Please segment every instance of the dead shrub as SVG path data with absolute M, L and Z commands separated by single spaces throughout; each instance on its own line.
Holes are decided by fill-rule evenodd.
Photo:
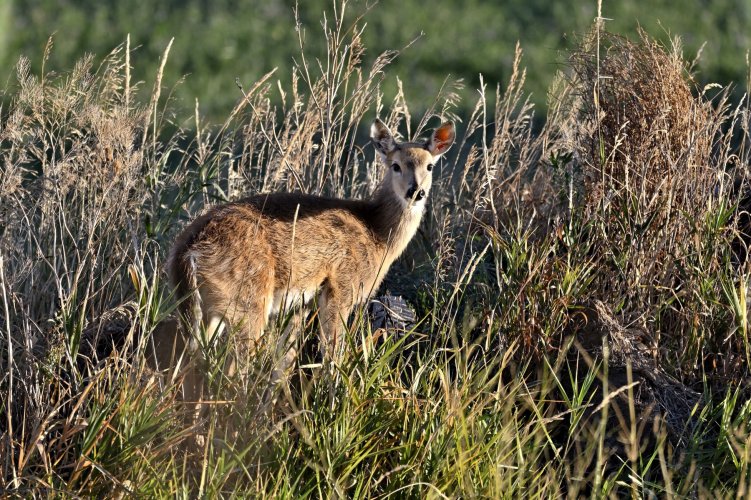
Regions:
M 593 40 L 586 41 L 571 60 L 580 97 L 579 124 L 575 134 L 578 139 L 578 153 L 588 181 L 585 203 L 589 211 L 598 211 L 606 215 L 615 215 L 621 210 L 637 210 L 638 214 L 651 220 L 648 229 L 657 229 L 666 225 L 673 212 L 686 210 L 693 215 L 704 209 L 718 178 L 710 163 L 710 156 L 719 125 L 710 103 L 692 94 L 692 82 L 678 44 L 670 52 L 641 31 L 641 39 L 637 43 L 609 33 L 601 33 L 599 52 Z
M 596 229 L 589 233 L 603 256 L 616 256 L 623 280 L 617 290 L 630 292 L 633 300 L 644 289 L 648 295 L 663 286 L 676 286 L 674 270 L 668 263 L 672 259 L 680 259 L 691 251 L 690 245 L 704 221 L 715 205 L 718 182 L 723 182 L 721 170 L 712 162 L 713 145 L 721 132 L 724 110 L 713 106 L 703 95 L 694 96 L 692 80 L 677 41 L 669 50 L 642 32 L 638 41 L 634 42 L 612 34 L 594 31 L 571 57 L 575 103 L 572 108 L 578 119 L 569 133 L 573 140 L 572 147 L 581 170 L 580 197 L 584 218 L 596 221 Z

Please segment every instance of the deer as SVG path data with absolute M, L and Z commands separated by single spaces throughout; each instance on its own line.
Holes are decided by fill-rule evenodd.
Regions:
M 377 290 L 393 262 L 400 256 L 417 231 L 424 213 L 435 163 L 453 144 L 456 132 L 452 121 L 441 124 L 426 141 L 397 142 L 389 128 L 378 118 L 371 125 L 370 135 L 378 157 L 387 169 L 373 195 L 366 199 L 341 199 L 297 193 L 267 193 L 216 206 L 192 221 L 175 240 L 167 259 L 167 272 L 176 296 L 182 299 L 178 307 L 183 321 L 191 331 L 188 351 L 195 353 L 198 342 L 221 336 L 227 324 L 234 330 L 238 347 L 252 354 L 270 320 L 282 311 L 317 300 L 321 349 L 326 359 L 335 359 L 349 315 L 357 305 L 366 302 Z

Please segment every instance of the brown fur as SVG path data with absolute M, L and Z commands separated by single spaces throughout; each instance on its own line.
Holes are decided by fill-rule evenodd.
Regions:
M 200 330 L 200 325 L 217 325 L 228 322 L 237 329 L 242 345 L 252 351 L 270 316 L 284 307 L 307 302 L 317 294 L 325 351 L 330 356 L 341 335 L 342 327 L 355 304 L 363 302 L 377 289 L 393 261 L 400 255 L 418 228 L 431 182 L 430 166 L 454 142 L 453 124 L 444 124 L 427 143 L 396 143 L 385 125 L 377 121 L 373 124 L 372 135 L 377 149 L 389 168 L 379 188 L 369 200 L 345 200 L 290 193 L 263 194 L 213 208 L 192 222 L 175 241 L 167 266 L 170 279 L 179 298 L 186 298 L 181 305 L 182 314 L 190 320 L 195 334 Z M 408 197 L 410 188 L 418 194 Z M 394 170 L 393 164 L 399 165 L 399 173 Z

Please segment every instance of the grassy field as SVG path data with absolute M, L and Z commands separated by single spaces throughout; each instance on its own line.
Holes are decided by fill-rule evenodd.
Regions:
M 551 84 L 549 112 L 542 130 L 533 125 L 521 52 L 517 51 L 507 84 L 498 90 L 480 85 L 477 101 L 463 104 L 451 83 L 419 104 L 428 111 L 416 117 L 403 93 L 386 102 L 381 88 L 396 52 L 387 52 L 365 65 L 361 30 L 332 14 L 326 26 L 328 57 L 317 62 L 302 49 L 289 79 L 270 74 L 242 88 L 243 97 L 222 124 L 205 123 L 199 101 L 193 109 L 173 108 L 163 71 L 172 46 L 164 50 L 152 90 L 131 79 L 131 47 L 126 43 L 103 59 L 88 57 L 64 74 L 33 73 L 26 59 L 19 62 L 10 105 L 2 110 L 0 198 L 0 493 L 20 497 L 80 496 L 441 497 L 665 496 L 688 497 L 747 496 L 751 480 L 748 289 L 749 102 L 732 102 L 726 89 L 695 84 L 678 45 L 665 47 L 645 34 L 630 40 L 605 32 L 598 23 L 571 53 L 565 71 Z M 206 346 L 203 353 L 213 398 L 207 416 L 196 423 L 178 396 L 181 372 L 155 372 L 147 361 L 152 335 L 173 316 L 176 301 L 163 276 L 165 255 L 176 233 L 207 206 L 255 192 L 286 190 L 359 198 L 371 192 L 381 175 L 373 149 L 365 144 L 366 129 L 377 115 L 406 138 L 417 137 L 447 118 L 459 123 L 457 143 L 437 167 L 427 218 L 405 255 L 396 263 L 382 291 L 405 296 L 417 312 L 417 323 L 405 333 L 373 328 L 365 308 L 352 316 L 344 359 L 330 371 L 322 368 L 315 348 L 317 329 L 312 318 L 301 327 L 301 360 L 270 413 L 262 411 L 262 399 L 276 356 L 276 341 L 291 316 L 279 317 L 244 373 L 229 377 L 220 370 L 233 338 Z M 193 116 L 191 128 L 170 132 Z M 281 105 L 269 96 L 281 91 Z
M 75 60 L 85 53 L 105 54 L 130 36 L 133 80 L 150 82 L 141 97 L 147 99 L 165 46 L 175 38 L 163 78 L 179 108 L 192 108 L 195 97 L 201 101 L 202 113 L 213 122 L 221 122 L 240 95 L 231 87 L 236 77 L 250 83 L 277 66 L 277 76 L 288 82 L 292 72 L 291 59 L 299 53 L 294 10 L 299 12 L 299 27 L 305 37 L 306 54 L 324 59 L 328 48 L 320 32 L 324 11 L 331 20 L 332 7 L 339 0 L 162 0 L 157 4 L 143 0 L 3 0 L 0 4 L 0 90 L 13 82 L 15 63 L 20 55 L 29 57 L 33 72 L 68 71 Z M 420 0 L 350 0 L 345 13 L 348 24 L 364 14 L 364 63 L 369 66 L 382 51 L 409 47 L 391 65 L 381 88 L 390 101 L 397 92 L 397 78 L 410 83 L 402 88 L 414 112 L 422 115 L 447 76 L 465 81 L 457 108 L 464 116 L 472 110 L 481 73 L 487 83 L 506 82 L 510 76 L 515 44 L 519 41 L 525 49 L 526 91 L 537 108 L 536 121 L 542 123 L 547 110 L 546 91 L 557 70 L 565 63 L 566 53 L 575 43 L 576 33 L 585 31 L 597 13 L 597 1 L 554 4 L 547 0 L 444 0 L 427 8 Z M 682 0 L 678 8 L 674 0 L 651 0 L 647 9 L 642 0 L 605 1 L 602 9 L 610 30 L 635 37 L 640 26 L 667 44 L 673 35 L 683 36 L 685 59 L 692 61 L 701 53 L 693 69 L 699 82 L 745 82 L 744 54 L 751 48 L 751 4 L 746 0 Z M 46 42 L 52 36 L 54 49 L 46 61 L 42 56 Z M 268 94 L 274 104 L 280 104 L 277 92 Z M 743 95 L 742 88 L 733 89 L 736 100 Z

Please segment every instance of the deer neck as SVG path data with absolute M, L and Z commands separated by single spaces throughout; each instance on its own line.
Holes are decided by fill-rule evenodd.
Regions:
M 424 211 L 424 202 L 417 207 L 409 205 L 398 197 L 384 181 L 372 197 L 373 211 L 375 218 L 375 224 L 374 231 L 377 238 L 384 246 L 386 261 L 390 264 L 401 254 L 409 243 L 419 227 Z

